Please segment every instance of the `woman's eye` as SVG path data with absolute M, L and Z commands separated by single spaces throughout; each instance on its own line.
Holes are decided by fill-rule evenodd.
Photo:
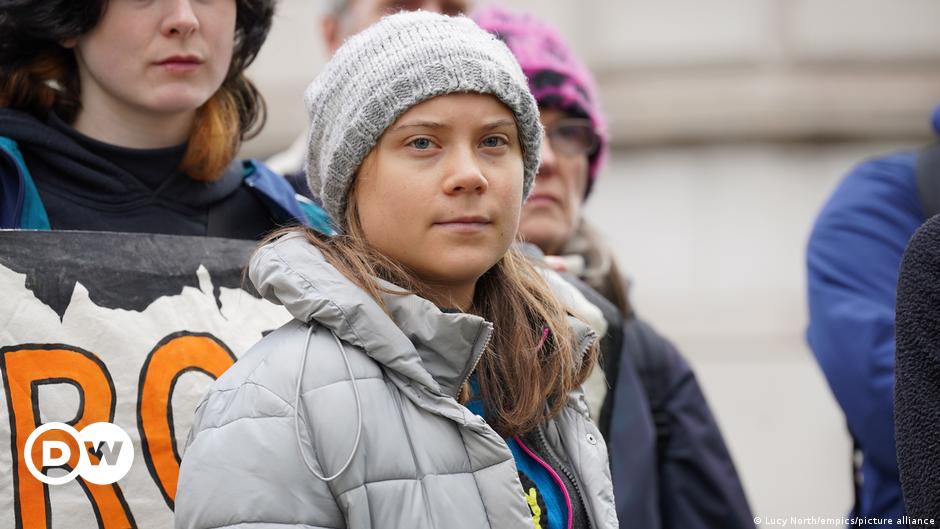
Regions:
M 498 147 L 508 144 L 508 143 L 503 137 L 497 136 L 491 136 L 484 139 L 481 144 L 485 147 L 489 148 Z
M 408 143 L 409 145 L 419 150 L 426 150 L 432 147 L 434 145 L 429 138 L 417 138 Z

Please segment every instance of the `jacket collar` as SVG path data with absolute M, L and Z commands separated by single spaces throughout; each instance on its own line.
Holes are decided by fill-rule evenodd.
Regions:
M 443 312 L 428 300 L 415 295 L 384 294 L 387 312 L 367 293 L 352 283 L 324 259 L 321 252 L 298 234 L 290 234 L 261 248 L 251 259 L 249 276 L 260 294 L 268 300 L 285 306 L 294 318 L 306 322 L 315 322 L 328 328 L 344 341 L 361 348 L 374 360 L 405 377 L 444 395 L 455 396 L 477 362 L 492 335 L 492 324 L 475 315 Z M 392 290 L 402 290 L 389 283 L 382 281 L 382 286 Z
M 455 396 L 476 365 L 492 335 L 493 324 L 473 314 L 443 312 L 430 301 L 415 295 L 383 294 L 388 313 L 367 293 L 354 284 L 328 263 L 320 251 L 299 234 L 289 234 L 263 247 L 251 258 L 249 276 L 260 294 L 270 301 L 285 306 L 294 318 L 306 322 L 315 322 L 328 328 L 344 341 L 361 348 L 372 358 L 389 369 L 444 395 Z M 597 336 L 586 324 L 575 318 L 568 317 L 578 363 Z M 381 286 L 392 291 L 403 291 L 398 286 L 380 280 Z

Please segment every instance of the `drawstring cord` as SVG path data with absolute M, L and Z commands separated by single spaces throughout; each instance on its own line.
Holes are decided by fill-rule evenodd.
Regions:
M 360 443 L 362 424 L 362 412 L 359 391 L 345 348 L 339 338 L 330 330 L 333 337 L 343 357 L 352 385 L 355 397 L 357 413 L 357 429 L 353 448 L 347 459 L 340 469 L 332 476 L 326 477 L 317 472 L 309 462 L 302 445 L 300 434 L 299 415 L 301 403 L 301 384 L 309 349 L 309 343 L 315 326 L 311 322 L 307 333 L 299 371 L 294 403 L 294 423 L 296 440 L 304 463 L 310 472 L 322 481 L 331 482 L 345 472 L 351 463 Z M 311 437 L 311 445 L 313 444 Z

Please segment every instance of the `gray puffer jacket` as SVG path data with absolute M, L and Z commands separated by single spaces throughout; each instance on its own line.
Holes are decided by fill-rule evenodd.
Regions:
M 510 451 L 503 439 L 480 418 L 454 399 L 490 340 L 493 325 L 479 317 L 462 313 L 445 313 L 420 296 L 386 296 L 389 313 L 327 263 L 320 252 L 300 236 L 290 235 L 262 248 L 251 261 L 250 278 L 265 298 L 284 305 L 296 319 L 264 338 L 216 381 L 199 406 L 182 462 L 175 507 L 177 528 L 292 528 L 527 529 L 534 526 Z M 572 393 L 561 414 L 540 428 L 550 450 L 569 467 L 577 481 L 593 529 L 614 529 L 617 524 L 605 443 L 590 420 L 581 391 Z M 575 323 L 580 352 L 595 338 L 586 326 Z M 312 469 L 322 476 L 340 475 L 329 482 L 315 476 Z

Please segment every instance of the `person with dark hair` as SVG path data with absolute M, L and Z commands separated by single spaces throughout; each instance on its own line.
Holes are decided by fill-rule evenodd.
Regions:
M 856 494 L 851 516 L 898 519 L 905 515 L 894 431 L 895 393 L 895 334 L 898 273 L 904 250 L 913 234 L 927 219 L 940 212 L 940 150 L 935 143 L 922 151 L 908 150 L 886 154 L 861 162 L 847 174 L 829 197 L 815 221 L 806 250 L 809 320 L 807 340 L 845 417 L 854 445 L 851 480 Z M 936 107 L 932 119 L 935 133 L 940 138 L 940 107 Z
M 255 239 L 288 222 L 312 222 L 327 230 L 322 213 L 315 205 L 301 202 L 281 178 L 257 161 L 233 162 L 242 141 L 256 133 L 264 123 L 264 99 L 244 74 L 267 36 L 274 10 L 274 0 L 176 0 L 132 1 L 14 0 L 5 2 L 0 17 L 0 190 L 0 228 L 145 232 Z
M 284 304 L 295 320 L 270 333 L 217 380 L 198 408 L 180 469 L 176 506 L 176 527 L 183 529 L 231 527 L 447 529 L 614 529 L 618 527 L 605 443 L 590 418 L 581 387 L 596 362 L 596 334 L 554 296 L 541 272 L 514 246 L 520 214 L 538 169 L 542 131 L 538 109 L 522 71 L 505 45 L 467 19 L 424 12 L 392 14 L 344 43 L 304 95 L 312 126 L 305 166 L 310 188 L 322 201 L 340 235 L 326 237 L 306 228 L 287 229 L 266 241 L 251 260 L 250 277 L 264 298 Z
M 542 145 L 542 157 L 533 192 L 523 209 L 520 225 L 520 237 L 542 250 L 553 269 L 575 276 L 586 284 L 585 296 L 604 311 L 609 328 L 601 343 L 601 362 L 609 390 L 601 401 L 598 423 L 608 442 L 618 518 L 644 529 L 754 528 L 753 520 L 743 488 L 718 426 L 689 364 L 675 347 L 636 315 L 629 301 L 629 290 L 610 249 L 582 216 L 583 204 L 591 193 L 606 156 L 607 142 L 603 115 L 598 104 L 593 79 L 554 28 L 532 16 L 490 7 L 473 14 L 476 22 L 506 42 L 527 75 L 529 86 L 539 105 L 547 140 Z

